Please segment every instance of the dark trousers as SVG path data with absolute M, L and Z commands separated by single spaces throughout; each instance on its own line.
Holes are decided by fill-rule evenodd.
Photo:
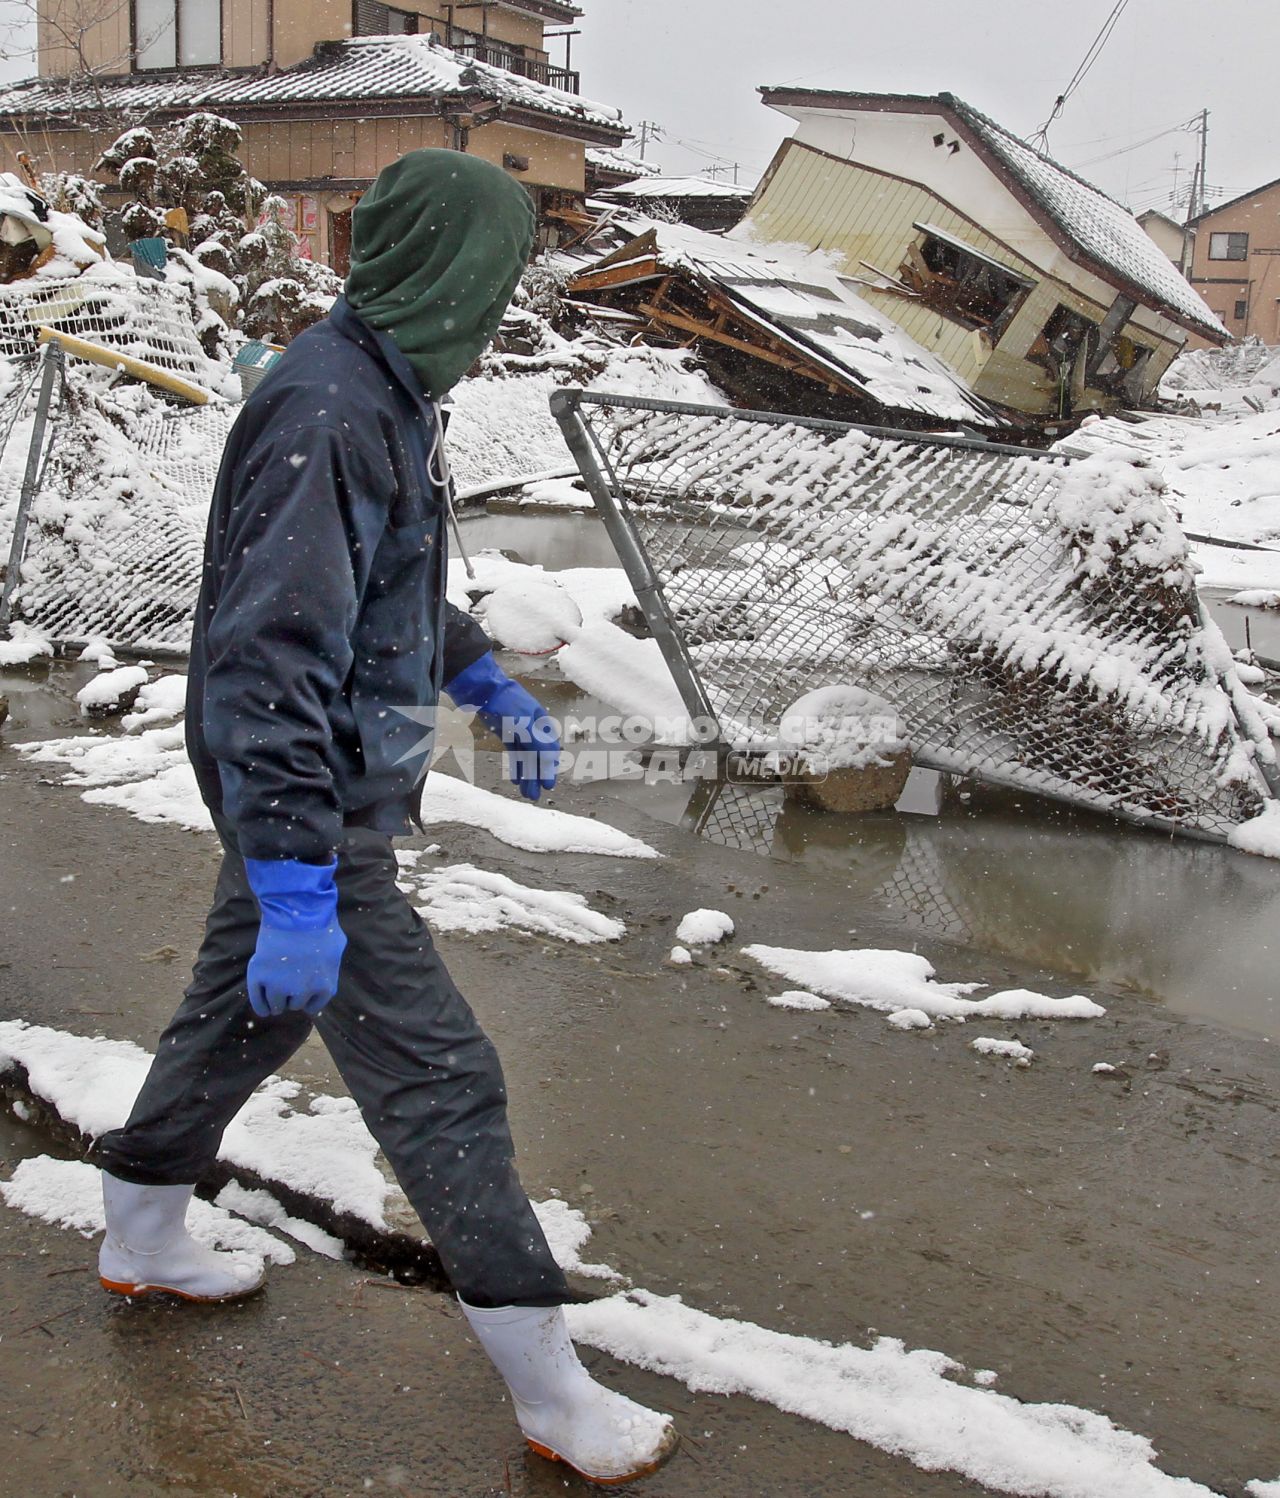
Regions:
M 338 859 L 339 920 L 348 939 L 337 994 L 314 1021 L 299 1011 L 261 1020 L 249 1007 L 244 974 L 256 943 L 260 915 L 230 829 L 220 826 L 225 853 L 192 982 L 168 1028 L 126 1126 L 98 1140 L 97 1163 L 121 1179 L 144 1184 L 196 1183 L 214 1163 L 224 1130 L 257 1085 L 286 1062 L 316 1025 L 365 1121 L 419 1215 L 457 1291 L 472 1305 L 558 1304 L 568 1299 L 567 1287 L 516 1174 L 506 1114 L 505 1085 L 496 1052 L 448 974 L 425 925 L 396 885 L 396 863 L 389 836 L 366 828 L 349 828 Z

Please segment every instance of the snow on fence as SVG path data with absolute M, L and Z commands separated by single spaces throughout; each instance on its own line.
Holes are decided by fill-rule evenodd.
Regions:
M 1275 749 L 1220 635 L 1200 610 L 1187 545 L 1161 498 L 1161 481 L 1148 471 L 1099 459 L 1079 461 L 954 437 L 934 437 L 755 413 L 565 390 L 553 397 L 553 408 L 692 717 L 713 723 L 721 747 L 751 752 L 778 746 L 789 708 L 816 688 L 857 686 L 891 705 L 919 764 L 1034 792 L 1155 827 L 1219 839 L 1260 812 L 1275 786 Z
M 192 301 L 180 286 L 135 275 L 109 263 L 79 276 L 34 278 L 0 286 L 0 358 L 11 359 L 28 355 L 35 349 L 40 326 L 105 347 L 119 354 L 151 364 L 199 385 L 208 385 L 226 375 L 219 365 L 207 356 L 198 338 Z
M 71 363 L 55 386 L 48 420 L 41 432 L 35 414 L 38 385 L 30 358 L 0 365 L 0 557 L 10 556 L 22 482 L 33 452 L 38 473 L 23 546 L 13 551 L 5 591 L 12 618 L 55 640 L 68 643 L 102 637 L 119 647 L 148 651 L 186 651 L 201 572 L 204 534 L 217 465 L 238 406 L 218 401 L 199 407 L 162 401 L 148 385 L 124 384 L 112 388 L 103 372 Z

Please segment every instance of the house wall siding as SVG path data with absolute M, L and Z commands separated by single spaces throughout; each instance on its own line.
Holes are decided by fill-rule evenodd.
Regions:
M 128 73 L 131 68 L 131 5 L 122 4 L 109 11 L 101 21 L 87 28 L 83 36 L 84 66 L 93 71 L 110 75 Z M 41 75 L 64 77 L 82 72 L 82 66 L 73 47 L 66 44 L 59 32 L 46 18 L 46 7 L 41 4 L 37 24 L 38 70 Z M 75 6 L 60 6 L 54 10 L 68 15 L 68 30 L 74 30 Z
M 1190 280 L 1229 329 L 1239 337 L 1255 336 L 1272 345 L 1280 344 L 1280 182 L 1202 218 L 1196 228 Z M 1243 232 L 1249 234 L 1249 256 L 1244 262 L 1209 259 L 1210 235 L 1225 232 Z M 1245 317 L 1235 317 L 1236 302 L 1246 303 Z
M 270 46 L 268 19 L 268 7 L 257 0 L 223 0 L 223 42 L 224 64 L 229 67 L 251 67 L 268 61 Z

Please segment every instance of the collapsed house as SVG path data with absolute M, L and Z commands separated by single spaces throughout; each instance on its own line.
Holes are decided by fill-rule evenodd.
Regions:
M 940 359 L 980 398 L 1053 427 L 1094 412 L 1150 402 L 1161 377 L 1191 335 L 1221 346 L 1231 335 L 1126 208 L 951 94 L 926 97 L 780 87 L 760 90 L 765 104 L 796 122 L 794 133 L 779 148 L 749 207 L 744 226 L 766 243 L 803 245 L 832 253 L 867 303 Z
M 595 313 L 603 312 L 653 342 L 696 347 L 712 378 L 742 406 L 916 428 L 973 426 L 993 430 L 1002 419 L 937 357 L 870 303 L 854 280 L 833 270 L 820 255 L 788 255 L 682 225 L 631 221 L 620 246 L 574 273 L 568 284 L 569 296 Z
M 688 224 L 696 228 L 711 231 L 727 231 L 740 221 L 752 195 L 751 188 L 700 177 L 675 177 L 657 175 L 644 177 L 603 189 L 595 195 L 598 203 L 608 206 L 619 206 L 655 219 Z

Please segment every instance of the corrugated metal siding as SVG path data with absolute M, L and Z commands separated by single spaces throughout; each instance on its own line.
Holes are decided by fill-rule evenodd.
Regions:
M 863 297 L 942 359 L 983 398 L 1047 413 L 1057 395 L 1049 373 L 1025 362 L 1025 354 L 1060 303 L 1098 322 L 1108 309 L 1044 274 L 920 185 L 874 173 L 852 162 L 841 162 L 792 140 L 782 150 L 769 180 L 747 216 L 763 240 L 779 243 L 802 243 L 840 254 L 847 275 L 869 277 L 868 265 L 894 276 L 916 235 L 913 223 L 928 221 L 1036 282 L 995 350 L 976 332 L 917 303 L 887 292 L 859 288 Z M 1158 362 L 1173 345 L 1131 324 L 1125 333 L 1143 346 L 1156 349 Z
M 910 244 L 916 239 L 915 221 L 931 222 L 991 257 L 1036 280 L 1037 270 L 923 187 L 866 170 L 854 163 L 842 163 L 793 141 L 748 216 L 764 238 L 777 242 L 800 242 L 841 254 L 848 275 L 866 277 L 868 265 L 895 276 Z M 991 351 L 974 332 L 932 310 L 889 293 L 864 291 L 869 301 L 954 368 L 966 381 L 976 381 Z

